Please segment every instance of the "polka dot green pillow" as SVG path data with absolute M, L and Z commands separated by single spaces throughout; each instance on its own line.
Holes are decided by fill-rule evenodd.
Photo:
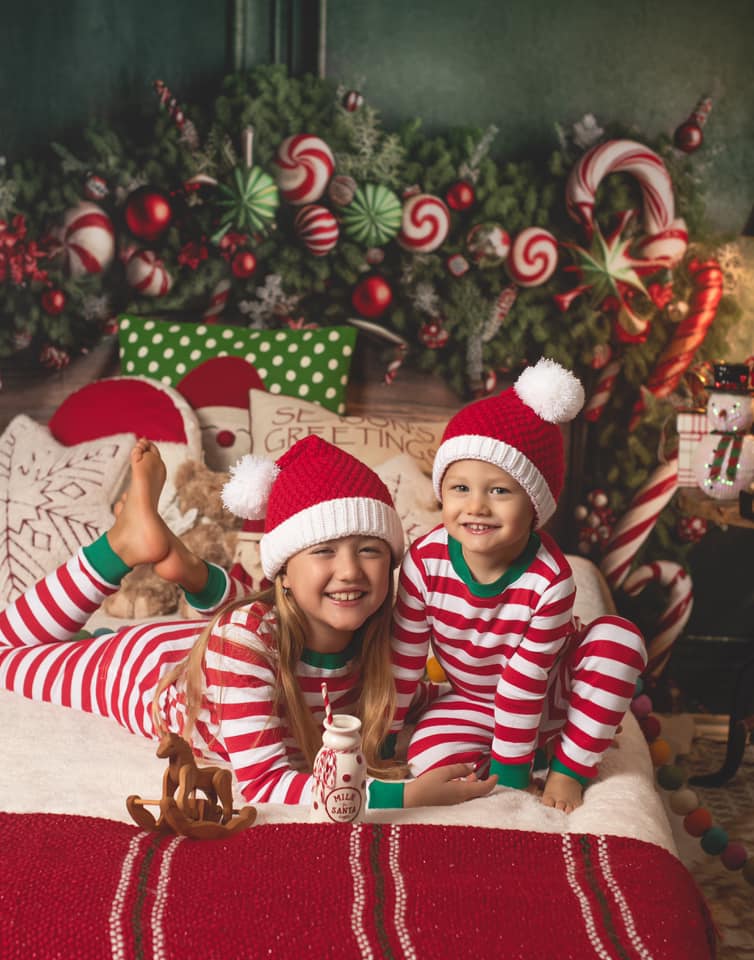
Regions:
M 253 330 L 232 326 L 184 323 L 121 315 L 119 322 L 121 372 L 126 375 L 143 375 L 175 388 L 187 373 L 211 357 L 233 356 L 245 359 L 253 366 L 269 392 L 305 399 L 341 415 L 345 410 L 345 393 L 357 331 L 354 327 L 331 327 L 301 330 Z

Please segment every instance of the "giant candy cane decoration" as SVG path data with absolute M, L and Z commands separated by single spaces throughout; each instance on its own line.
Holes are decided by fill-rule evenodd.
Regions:
M 654 633 L 648 644 L 648 661 L 645 674 L 656 679 L 665 667 L 672 651 L 673 644 L 684 628 L 690 616 L 693 605 L 693 595 L 692 582 L 686 571 L 679 564 L 668 561 L 659 561 L 640 566 L 627 577 L 623 585 L 624 592 L 630 596 L 635 596 L 642 592 L 649 582 L 655 581 L 669 590 L 668 602 Z
M 600 567 L 611 588 L 616 589 L 622 584 L 639 549 L 655 525 L 660 514 L 678 488 L 678 462 L 675 458 L 658 466 L 643 486 L 637 491 L 624 515 L 617 522 L 605 547 Z
M 705 261 L 692 260 L 689 265 L 693 289 L 687 314 L 679 324 L 660 358 L 646 385 L 646 389 L 658 398 L 666 397 L 674 390 L 683 374 L 689 366 L 697 350 L 701 345 L 716 314 L 723 292 L 723 273 L 719 263 L 713 259 Z M 638 400 L 633 412 L 632 427 L 643 409 L 642 400 Z

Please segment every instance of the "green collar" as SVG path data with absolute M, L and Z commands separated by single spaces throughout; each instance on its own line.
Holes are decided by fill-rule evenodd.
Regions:
M 455 572 L 474 596 L 485 598 L 494 596 L 500 593 L 529 568 L 540 546 L 541 541 L 536 533 L 532 533 L 525 548 L 514 563 L 494 582 L 487 584 L 480 584 L 474 578 L 463 555 L 461 544 L 448 534 L 448 548 L 451 563 Z
M 301 655 L 301 660 L 308 665 L 317 668 L 328 670 L 335 670 L 343 667 L 361 653 L 361 636 L 355 634 L 349 643 L 342 651 L 330 653 L 323 653 L 308 648 L 304 648 Z

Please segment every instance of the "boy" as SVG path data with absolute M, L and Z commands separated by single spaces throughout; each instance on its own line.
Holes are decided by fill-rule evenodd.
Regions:
M 583 387 L 571 372 L 544 358 L 523 372 L 511 389 L 468 405 L 449 421 L 434 462 L 433 485 L 442 506 L 443 523 L 413 544 L 402 563 L 393 629 L 393 666 L 399 698 L 394 729 L 400 729 L 423 672 L 430 643 L 452 687 L 422 714 L 410 741 L 408 759 L 412 774 L 459 761 L 487 766 L 501 785 L 527 790 L 536 748 L 549 744 L 552 757 L 541 801 L 568 813 L 581 804 L 583 788 L 595 775 L 600 756 L 612 742 L 646 661 L 643 639 L 633 624 L 617 616 L 603 616 L 584 628 L 573 616 L 575 588 L 568 561 L 551 537 L 540 530 L 553 515 L 563 484 L 564 458 L 560 424 L 576 417 L 584 401 Z

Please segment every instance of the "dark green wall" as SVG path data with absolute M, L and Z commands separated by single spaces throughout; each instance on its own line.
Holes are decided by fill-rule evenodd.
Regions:
M 228 65 L 228 6 L 224 0 L 129 0 L 125 3 L 108 0 L 0 0 L 0 153 L 14 160 L 20 151 L 62 136 L 94 115 L 108 117 L 120 108 L 149 103 L 153 80 L 162 78 L 181 99 L 218 83 Z
M 429 130 L 452 124 L 498 125 L 496 149 L 502 155 L 515 157 L 556 143 L 554 123 L 569 125 L 590 111 L 601 121 L 635 125 L 649 136 L 673 131 L 693 109 L 700 94 L 711 93 L 715 103 L 705 130 L 708 144 L 698 156 L 700 172 L 709 183 L 709 213 L 718 226 L 740 231 L 754 203 L 754 1 L 742 0 L 628 0 L 387 0 L 359 3 L 331 0 L 327 7 L 327 75 L 358 86 L 389 122 L 420 115 Z
M 360 88 L 390 124 L 420 115 L 429 131 L 457 124 L 500 127 L 494 148 L 501 156 L 517 157 L 556 145 L 555 124 L 569 125 L 590 111 L 601 121 L 634 125 L 649 136 L 671 131 L 690 114 L 699 96 L 709 92 L 715 100 L 696 167 L 708 188 L 710 215 L 715 225 L 737 233 L 754 207 L 754 0 L 632 0 L 463 0 L 140 0 L 117 4 L 111 0 L 0 0 L 0 154 L 13 159 L 19 152 L 61 136 L 93 115 L 111 116 L 121 106 L 149 104 L 152 80 L 162 77 L 182 100 L 213 91 L 226 69 L 273 61 L 289 63 L 295 73 L 323 68 L 329 78 Z M 327 39 L 320 51 L 320 20 Z

